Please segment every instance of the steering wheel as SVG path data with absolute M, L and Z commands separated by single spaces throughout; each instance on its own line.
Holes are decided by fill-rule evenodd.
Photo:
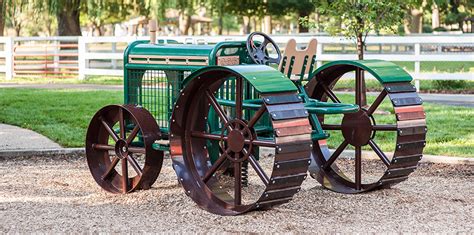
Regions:
M 246 43 L 247 50 L 252 60 L 257 64 L 268 64 L 270 63 L 279 64 L 281 59 L 281 53 L 276 43 L 267 35 L 263 33 L 259 32 L 252 32 L 248 37 Z M 267 52 L 266 48 L 268 44 L 271 44 L 275 49 L 277 53 L 277 58 L 270 57 Z M 258 46 L 255 44 L 253 38 L 256 36 L 262 36 L 265 40 L 259 45 Z

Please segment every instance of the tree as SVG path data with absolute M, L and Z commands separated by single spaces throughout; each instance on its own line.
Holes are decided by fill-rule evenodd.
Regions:
M 269 0 L 268 3 L 268 12 L 272 15 L 278 16 L 287 15 L 294 12 L 298 14 L 298 18 L 308 18 L 311 13 L 315 10 L 315 5 L 309 0 Z M 300 33 L 304 33 L 309 31 L 309 28 L 307 24 L 299 24 L 298 31 Z
M 25 21 L 27 20 L 27 16 L 25 15 L 26 9 L 27 11 L 28 4 L 27 0 L 6 0 L 6 10 L 5 8 L 6 13 L 5 16 L 8 21 L 14 29 L 16 34 L 16 36 L 20 36 L 20 34 L 21 30 L 24 25 Z
M 250 33 L 251 28 L 250 25 L 250 20 L 252 17 L 257 18 L 261 18 L 265 15 L 266 11 L 266 5 L 263 0 L 230 0 L 226 1 L 225 12 L 239 16 L 243 17 L 244 33 L 246 34 Z
M 382 30 L 395 31 L 398 25 L 402 24 L 406 11 L 403 7 L 406 2 L 399 0 L 387 0 L 383 1 L 375 0 L 324 0 L 316 3 L 316 7 L 319 13 L 336 19 L 340 19 L 339 22 L 335 21 L 326 21 L 324 26 L 327 32 L 333 35 L 340 34 L 347 38 L 355 40 L 357 49 L 358 59 L 363 61 L 364 57 L 365 40 L 370 31 L 380 32 Z M 361 106 L 366 106 L 366 88 L 363 74 L 361 74 L 362 94 Z M 303 18 L 303 22 L 308 24 L 309 18 Z
M 90 1 L 90 0 L 82 3 L 83 5 L 81 8 L 82 12 L 87 15 L 87 19 L 92 25 L 95 31 L 97 31 L 100 36 L 103 36 L 103 26 L 106 24 L 111 24 L 123 21 L 128 15 L 131 7 L 129 4 L 123 3 L 116 1 L 100 0 Z
M 58 36 L 81 36 L 80 19 L 80 14 L 81 0 L 47 0 L 43 1 L 36 1 L 37 10 L 40 11 L 46 10 L 50 13 L 55 15 L 57 19 L 58 29 Z
M 4 36 L 5 19 L 6 7 L 6 1 L 8 0 L 0 0 L 0 36 Z
M 402 7 L 407 3 L 401 0 L 387 0 L 383 1 L 373 0 L 324 0 L 317 2 L 315 6 L 319 14 L 327 16 L 336 19 L 340 19 L 339 22 L 332 20 L 325 21 L 323 26 L 327 32 L 333 35 L 342 35 L 347 38 L 355 40 L 357 47 L 358 57 L 361 61 L 364 57 L 365 40 L 368 34 L 373 31 L 378 32 L 383 30 L 395 32 L 398 25 L 402 24 L 405 14 L 405 9 Z M 302 19 L 303 24 L 315 27 L 307 17 Z

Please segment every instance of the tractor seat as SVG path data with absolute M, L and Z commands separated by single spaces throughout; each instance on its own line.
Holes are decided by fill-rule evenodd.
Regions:
M 303 80 L 304 76 L 310 73 L 313 69 L 315 65 L 316 61 L 317 39 L 311 39 L 305 50 L 301 50 L 297 49 L 296 41 L 293 39 L 291 39 L 287 42 L 282 59 L 279 65 L 279 71 L 283 73 L 293 81 L 299 81 Z

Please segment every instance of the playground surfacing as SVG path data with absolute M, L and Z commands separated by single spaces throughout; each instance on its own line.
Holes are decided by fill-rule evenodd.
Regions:
M 309 177 L 303 184 L 301 192 L 290 203 L 265 211 L 257 211 L 234 217 L 223 217 L 211 214 L 197 207 L 195 203 L 184 194 L 170 165 L 170 158 L 166 159 L 158 180 L 150 190 L 123 195 L 113 195 L 101 190 L 92 179 L 83 158 L 47 157 L 31 157 L 17 160 L 2 160 L 0 166 L 0 232 L 119 232 L 123 233 L 136 232 L 379 232 L 474 232 L 474 225 L 471 220 L 474 215 L 474 165 L 460 165 L 423 164 L 408 180 L 389 189 L 357 195 L 345 195 L 332 192 L 322 188 L 315 180 Z

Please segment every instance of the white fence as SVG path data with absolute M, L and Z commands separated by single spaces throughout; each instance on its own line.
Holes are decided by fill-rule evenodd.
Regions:
M 420 63 L 431 62 L 474 61 L 474 36 L 468 35 L 454 35 L 450 36 L 432 35 L 426 36 L 368 36 L 367 41 L 367 51 L 364 57 L 368 59 L 379 59 L 393 61 L 403 61 L 413 63 L 413 71 L 409 71 L 415 79 L 417 87 L 419 80 L 474 80 L 474 73 L 470 67 L 467 72 L 442 73 L 438 72 L 421 72 Z M 123 76 L 123 51 L 128 43 L 137 40 L 146 40 L 146 37 L 77 37 L 78 49 L 78 78 L 83 79 L 89 75 Z M 273 35 L 273 39 L 282 49 L 290 38 L 294 38 L 299 46 L 304 46 L 313 37 L 318 39 L 317 57 L 318 67 L 324 61 L 357 59 L 352 41 L 339 37 L 302 35 L 292 36 L 286 36 Z M 4 71 L 6 79 L 10 79 L 15 76 L 12 56 L 14 44 L 41 41 L 61 41 L 63 37 L 39 38 L 18 38 L 0 37 L 0 73 Z M 230 40 L 246 40 L 246 36 L 180 36 L 178 37 L 162 37 L 157 39 L 171 39 L 182 43 L 209 44 Z M 71 36 L 64 40 L 71 41 Z

